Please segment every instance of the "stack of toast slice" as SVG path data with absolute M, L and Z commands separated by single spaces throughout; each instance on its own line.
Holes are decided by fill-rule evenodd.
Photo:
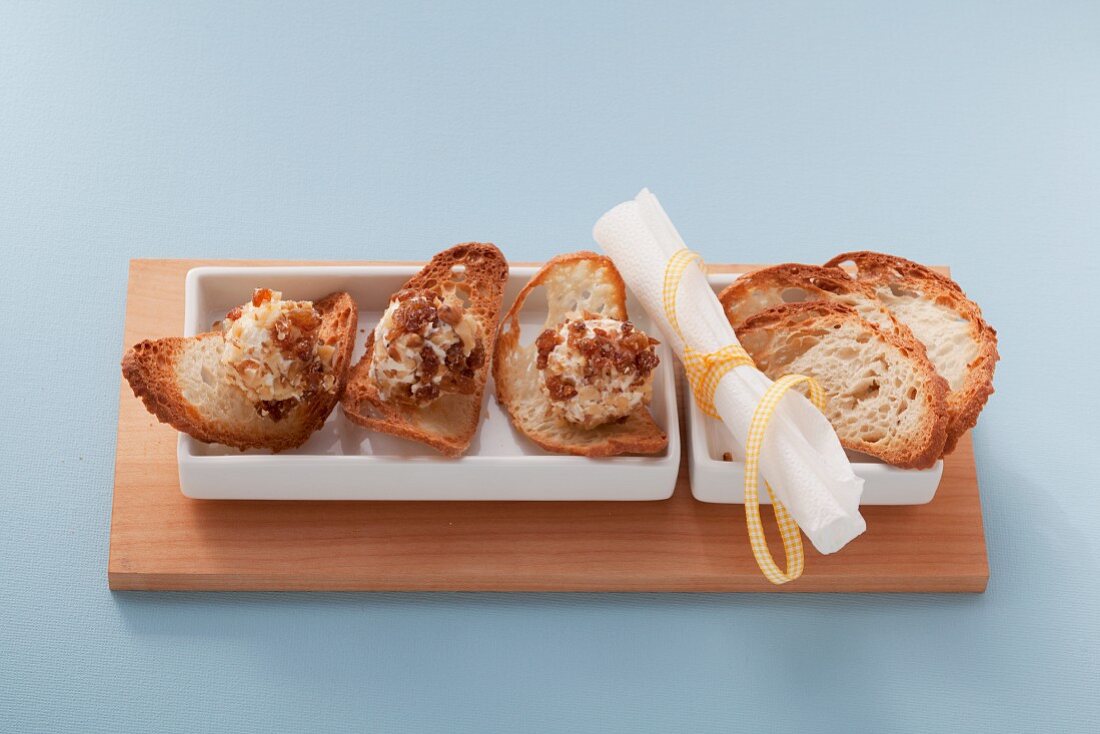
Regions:
M 719 295 L 739 339 L 763 371 L 774 379 L 791 371 L 811 375 L 821 383 L 829 397 L 828 415 L 844 445 L 898 466 L 916 468 L 931 466 L 938 458 L 952 451 L 965 431 L 972 427 L 992 391 L 992 377 L 997 358 L 996 333 L 983 319 L 980 310 L 953 280 L 915 262 L 869 251 L 840 254 L 824 266 L 785 264 L 744 275 Z M 856 266 L 853 276 L 840 266 L 846 263 Z

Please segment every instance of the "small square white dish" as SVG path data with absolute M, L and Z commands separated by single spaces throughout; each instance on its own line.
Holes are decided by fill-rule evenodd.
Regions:
M 688 446 L 690 481 L 693 496 L 699 501 L 713 503 L 744 504 L 744 459 L 735 446 L 732 436 L 723 423 L 707 416 L 698 408 L 685 384 L 686 440 Z M 860 505 L 917 505 L 931 502 L 936 492 L 943 472 L 943 460 L 938 461 L 931 469 L 910 470 L 893 467 L 863 453 L 848 451 L 856 475 L 864 479 L 864 489 Z M 713 274 L 707 279 L 715 292 L 719 292 L 734 281 L 738 274 Z M 771 504 L 767 492 L 761 489 L 760 504 Z M 728 462 L 722 458 L 728 451 L 734 460 Z
M 650 409 L 656 422 L 669 436 L 668 448 L 660 455 L 594 459 L 546 453 L 517 432 L 493 396 L 492 380 L 487 387 L 481 426 L 466 456 L 450 460 L 419 444 L 365 429 L 347 421 L 338 405 L 324 425 L 303 446 L 277 454 L 207 444 L 180 433 L 177 450 L 180 486 L 183 494 L 194 499 L 257 500 L 523 500 L 554 501 L 663 500 L 671 496 L 675 486 L 681 450 L 672 356 L 665 345 L 657 347 L 661 362 L 654 374 L 653 400 Z M 419 268 L 415 266 L 319 266 L 315 267 L 199 267 L 188 272 L 185 289 L 185 337 L 206 331 L 231 308 L 245 301 L 256 286 L 281 290 L 286 298 L 316 300 L 333 291 L 348 291 L 359 306 L 359 329 L 353 363 L 362 355 L 367 334 L 377 323 L 390 298 Z M 525 343 L 533 340 L 540 330 L 546 301 L 539 289 L 529 298 L 520 319 Z M 506 310 L 537 267 L 511 267 L 502 307 Z M 632 320 L 645 331 L 652 327 L 644 311 L 630 298 L 627 305 Z

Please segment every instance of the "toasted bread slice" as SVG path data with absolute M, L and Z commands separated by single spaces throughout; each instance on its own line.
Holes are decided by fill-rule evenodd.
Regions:
M 855 279 L 872 287 L 880 300 L 926 347 L 929 358 L 947 382 L 949 389 L 947 401 L 950 418 L 945 453 L 951 453 L 961 436 L 977 422 L 978 416 L 994 389 L 992 381 L 998 356 L 996 331 L 984 321 L 980 309 L 953 280 L 917 263 L 891 255 L 862 251 L 841 254 L 829 261 L 827 268 L 850 263 L 856 267 Z
M 488 359 L 474 374 L 474 390 L 467 394 L 446 393 L 424 407 L 383 400 L 370 372 L 375 337 L 373 330 L 367 340 L 365 354 L 352 369 L 341 405 L 345 414 L 351 421 L 368 428 L 426 444 L 447 456 L 460 456 L 465 452 L 477 431 L 485 386 L 489 375 Z M 497 327 L 509 265 L 500 250 L 490 243 L 465 243 L 453 247 L 436 255 L 422 270 L 404 285 L 403 289 L 455 294 L 480 325 L 486 355 L 492 355 L 497 332 Z
M 129 349 L 122 360 L 122 371 L 134 393 L 159 420 L 204 442 L 222 444 L 240 449 L 261 448 L 279 451 L 299 446 L 322 425 L 338 401 L 345 385 L 353 348 L 358 314 L 355 302 L 347 293 L 337 292 L 313 304 L 321 316 L 320 340 L 334 346 L 333 373 L 336 378 L 333 390 L 314 393 L 308 400 L 299 403 L 278 420 L 260 414 L 243 392 L 229 381 L 221 357 L 226 338 L 221 332 L 208 332 L 189 338 L 176 337 L 144 341 Z
M 947 386 L 926 356 L 923 347 L 912 337 L 885 331 L 861 317 L 855 309 L 841 303 L 809 302 L 783 305 L 755 314 L 736 329 L 738 339 L 764 373 L 775 380 L 788 373 L 806 374 L 818 380 L 828 397 L 825 413 L 844 446 L 882 459 L 893 465 L 906 468 L 924 468 L 933 465 L 943 451 L 948 425 Z
M 735 328 L 752 316 L 767 309 L 788 303 L 823 301 L 845 304 L 853 308 L 865 319 L 885 330 L 908 334 L 908 329 L 899 323 L 877 297 L 873 288 L 851 278 L 842 269 L 792 263 L 787 263 L 761 269 L 741 276 L 719 294 L 719 298 L 731 323 Z
M 625 283 L 609 258 L 590 252 L 578 252 L 552 258 L 524 287 L 502 321 L 493 362 L 493 374 L 498 402 L 509 414 L 516 428 L 542 448 L 553 452 L 594 457 L 603 457 L 624 454 L 654 454 L 667 448 L 667 437 L 644 406 L 640 406 L 623 421 L 586 429 L 550 414 L 548 400 L 540 389 L 536 364 L 537 350 L 534 344 L 522 345 L 519 315 L 527 299 L 536 288 L 544 286 L 548 310 L 543 328 L 552 328 L 561 324 L 569 314 L 584 311 L 619 320 L 627 320 Z

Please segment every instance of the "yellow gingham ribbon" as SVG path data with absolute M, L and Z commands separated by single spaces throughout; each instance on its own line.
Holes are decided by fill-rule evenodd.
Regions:
M 776 584 L 782 584 L 798 578 L 804 570 L 804 556 L 799 527 L 784 506 L 776 498 L 770 486 L 765 482 L 780 531 L 787 563 L 785 572 L 777 566 L 767 545 L 759 507 L 759 456 L 768 423 L 784 394 L 799 383 L 808 383 L 810 401 L 821 411 L 825 406 L 825 394 L 819 384 L 808 376 L 791 374 L 775 381 L 767 390 L 754 411 L 745 448 L 744 506 L 750 543 L 756 562 L 767 579 Z M 755 366 L 750 356 L 739 344 L 734 343 L 708 353 L 701 352 L 688 345 L 681 332 L 677 317 L 676 300 L 683 273 L 693 261 L 702 266 L 702 257 L 687 248 L 675 252 L 665 267 L 662 298 L 667 320 L 684 344 L 683 364 L 697 405 L 708 416 L 719 418 L 713 400 L 717 386 L 724 375 L 739 366 Z

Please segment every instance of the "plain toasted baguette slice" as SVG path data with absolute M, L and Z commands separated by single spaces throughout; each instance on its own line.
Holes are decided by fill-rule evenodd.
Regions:
M 447 456 L 461 456 L 469 446 L 478 428 L 485 387 L 490 370 L 488 358 L 473 378 L 475 390 L 468 394 L 445 393 L 427 406 L 416 406 L 383 400 L 371 375 L 371 366 L 375 336 L 373 330 L 367 338 L 365 354 L 351 370 L 341 406 L 345 414 L 351 421 L 368 428 L 425 444 Z M 491 243 L 464 243 L 439 253 L 401 288 L 455 294 L 480 325 L 486 357 L 493 354 L 504 288 L 508 275 L 508 264 L 500 250 Z
M 503 319 L 493 362 L 493 374 L 498 402 L 508 413 L 517 429 L 542 448 L 553 452 L 594 457 L 604 457 L 623 454 L 655 454 L 667 448 L 668 437 L 657 425 L 645 406 L 640 406 L 623 421 L 586 429 L 551 414 L 548 400 L 539 387 L 539 377 L 536 365 L 537 350 L 534 344 L 521 345 L 520 313 L 527 299 L 537 287 L 545 288 L 547 313 L 543 328 L 556 328 L 572 313 L 587 311 L 609 318 L 627 321 L 625 284 L 609 258 L 590 252 L 579 252 L 555 257 L 547 262 L 524 287 Z
M 346 293 L 338 291 L 313 304 L 323 319 L 318 336 L 323 342 L 334 346 L 333 373 L 336 379 L 333 391 L 319 391 L 293 408 L 278 421 L 260 414 L 242 391 L 229 382 L 221 356 L 225 341 L 222 332 L 208 332 L 189 338 L 176 337 L 143 341 L 128 350 L 122 361 L 122 372 L 135 394 L 159 420 L 204 442 L 221 444 L 243 450 L 253 448 L 280 451 L 298 446 L 323 425 L 343 391 L 352 354 L 358 313 L 355 301 Z
M 863 319 L 855 309 L 840 303 L 809 302 L 783 305 L 754 315 L 735 330 L 739 340 L 763 372 L 773 379 L 792 373 L 809 375 L 819 381 L 827 396 L 826 415 L 844 446 L 882 459 L 886 463 L 905 468 L 925 468 L 934 464 L 943 451 L 947 433 L 946 384 L 928 360 L 922 347 L 914 338 L 885 331 Z
M 840 254 L 828 262 L 826 267 L 836 267 L 849 263 L 855 266 L 857 280 L 872 287 L 880 300 L 926 347 L 929 358 L 947 382 L 949 390 L 947 401 L 950 418 L 945 453 L 950 453 L 964 433 L 976 424 L 979 414 L 994 390 L 992 382 L 996 363 L 999 358 L 996 332 L 983 318 L 979 307 L 967 297 L 955 281 L 922 265 L 899 257 L 874 252 L 863 251 Z
M 719 294 L 719 299 L 731 323 L 735 328 L 752 316 L 765 310 L 788 303 L 825 301 L 844 304 L 854 308 L 862 317 L 883 329 L 908 335 L 908 329 L 900 324 L 878 298 L 872 287 L 852 279 L 842 269 L 794 263 L 786 263 L 761 269 L 742 275 Z

